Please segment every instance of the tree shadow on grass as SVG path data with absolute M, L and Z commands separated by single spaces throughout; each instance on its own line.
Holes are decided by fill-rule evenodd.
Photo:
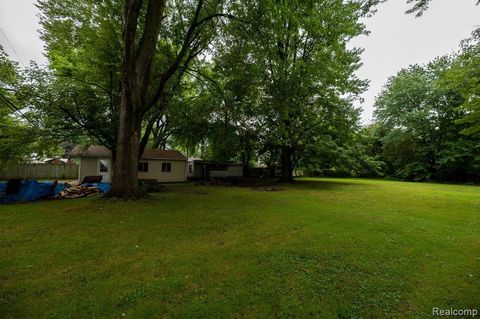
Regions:
M 353 187 L 371 187 L 372 185 L 364 183 L 357 182 L 350 180 L 344 180 L 346 181 L 338 180 L 297 180 L 293 183 L 289 185 L 296 189 L 315 190 L 339 190 L 348 188 Z
M 374 185 L 360 181 L 356 181 L 351 179 L 329 179 L 325 178 L 319 179 L 313 179 L 300 178 L 291 183 L 287 183 L 279 182 L 279 178 L 226 178 L 222 179 L 214 179 L 198 181 L 191 185 L 201 186 L 218 187 L 216 186 L 227 187 L 249 188 L 258 191 L 279 191 L 291 189 L 320 190 L 327 190 L 344 189 L 350 187 L 363 188 L 375 186 Z

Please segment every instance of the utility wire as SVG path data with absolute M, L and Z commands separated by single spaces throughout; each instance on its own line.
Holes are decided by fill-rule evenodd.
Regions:
M 3 29 L 0 26 L 0 30 L 7 42 L 10 47 L 16 56 L 19 62 L 22 62 L 20 63 L 24 64 L 22 59 L 20 57 L 15 49 L 9 40 L 9 39 Z
M 20 108 L 19 108 L 11 101 L 4 95 L 0 92 L 0 98 L 2 98 L 6 105 L 14 112 L 11 113 L 16 113 L 23 118 L 28 122 L 31 124 L 35 126 L 39 126 L 38 123 L 34 121 L 25 115 Z

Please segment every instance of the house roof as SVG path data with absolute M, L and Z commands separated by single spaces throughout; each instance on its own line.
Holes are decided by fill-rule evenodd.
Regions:
M 82 149 L 81 146 L 76 146 L 72 151 L 70 155 L 73 157 L 87 157 L 98 158 L 107 157 L 107 158 L 112 156 L 110 149 L 104 146 L 92 145 L 86 149 Z M 181 160 L 186 160 L 186 158 L 183 154 L 178 151 L 174 150 L 145 149 L 143 154 L 142 159 L 146 160 L 149 159 L 158 159 Z
M 70 156 L 75 157 L 111 157 L 112 155 L 110 149 L 104 146 L 94 145 L 89 146 L 87 149 L 83 149 L 82 146 L 77 145 L 72 151 L 71 150 Z
M 186 160 L 186 157 L 180 152 L 176 150 L 169 150 L 149 149 L 145 149 L 143 154 L 142 159 L 171 159 L 182 160 Z

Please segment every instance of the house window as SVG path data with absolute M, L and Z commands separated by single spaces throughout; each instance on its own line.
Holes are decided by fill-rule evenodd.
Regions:
M 141 172 L 148 172 L 148 162 L 139 162 L 138 165 L 138 171 Z
M 171 172 L 171 163 L 162 163 L 162 172 Z
M 100 160 L 99 163 L 100 167 L 99 168 L 99 172 L 103 173 L 103 172 L 107 173 L 108 171 L 108 161 L 104 160 Z

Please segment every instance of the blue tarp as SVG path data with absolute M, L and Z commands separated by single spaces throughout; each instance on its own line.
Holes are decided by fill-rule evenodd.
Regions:
M 52 197 L 58 195 L 65 188 L 65 184 L 59 182 L 54 188 L 54 182 L 38 182 L 35 180 L 25 180 L 21 182 L 20 189 L 18 193 L 14 195 L 5 195 L 0 198 L 0 203 L 8 203 L 22 201 L 33 201 L 44 198 Z M 0 183 L 0 193 L 5 194 L 7 186 L 7 183 Z
M 80 185 L 85 186 L 93 186 L 100 190 L 101 192 L 105 194 L 109 192 L 111 188 L 111 184 L 109 183 L 85 183 Z
M 14 195 L 5 195 L 7 183 L 0 183 L 0 203 L 9 203 L 23 201 L 33 201 L 44 198 L 48 198 L 53 197 L 57 195 L 65 189 L 65 183 L 57 183 L 54 189 L 54 182 L 38 182 L 35 180 L 25 180 L 21 182 L 19 193 Z M 102 193 L 107 194 L 110 190 L 112 186 L 108 183 L 96 183 L 92 184 L 81 184 L 84 186 L 93 186 L 99 189 Z

